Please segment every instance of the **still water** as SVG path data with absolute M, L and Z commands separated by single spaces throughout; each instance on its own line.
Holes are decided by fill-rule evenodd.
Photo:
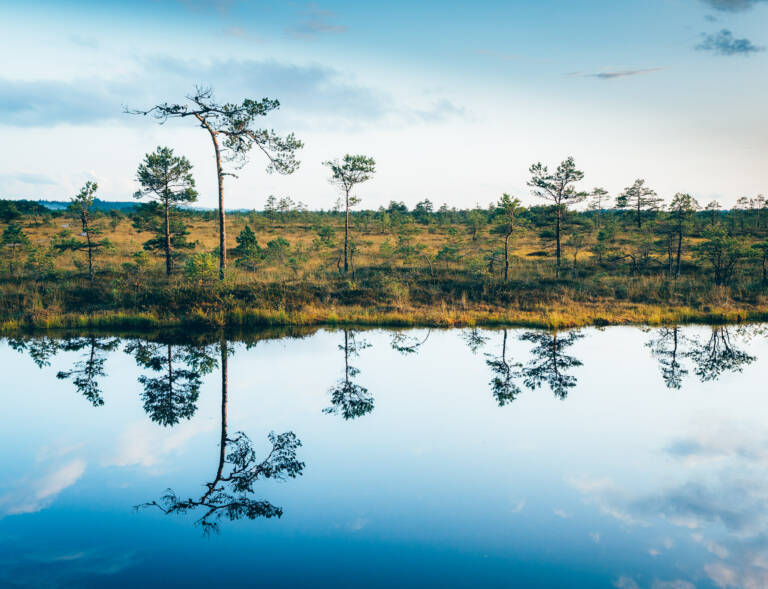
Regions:
M 0 340 L 3 415 L 0 419 L 0 587 L 242 587 L 614 587 L 622 589 L 768 587 L 768 326 L 757 326 L 591 329 L 554 333 L 524 330 L 315 331 L 185 339 L 176 333 L 148 337 L 88 335 Z

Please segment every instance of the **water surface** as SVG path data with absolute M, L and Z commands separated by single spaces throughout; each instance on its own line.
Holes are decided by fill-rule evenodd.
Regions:
M 82 334 L 59 338 L 22 337 L 0 341 L 0 362 L 4 369 L 0 439 L 0 585 L 11 587 L 199 586 L 538 587 L 700 588 L 768 586 L 768 420 L 765 376 L 766 326 L 743 327 L 611 328 L 552 333 L 526 330 L 327 331 L 186 339 L 173 333 L 147 338 Z

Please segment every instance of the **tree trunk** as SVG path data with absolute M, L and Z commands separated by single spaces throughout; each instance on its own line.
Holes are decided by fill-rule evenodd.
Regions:
M 345 382 L 349 384 L 349 371 L 348 352 L 348 330 L 344 329 L 344 339 L 345 343 L 344 344 L 345 366 Z
M 202 496 L 200 502 L 204 503 L 213 492 L 217 484 L 221 481 L 226 457 L 227 430 L 228 374 L 228 367 L 227 363 L 228 353 L 227 341 L 223 338 L 220 343 L 221 361 L 221 421 L 220 448 L 217 472 L 213 482 L 205 484 L 208 488 L 207 492 Z
M 509 255 L 509 241 L 511 233 L 507 233 L 505 237 L 504 257 L 504 281 L 508 281 Z
M 216 478 L 217 482 L 221 478 L 223 467 L 225 461 L 227 437 L 227 412 L 228 390 L 228 345 L 226 340 L 221 340 L 221 430 L 219 463 Z
M 560 263 L 561 253 L 561 242 L 560 238 L 561 220 L 561 205 L 558 203 L 556 206 L 556 271 L 556 275 L 559 276 Z
M 169 205 L 167 191 L 166 187 L 166 197 L 164 201 L 165 227 L 164 225 L 166 267 L 167 276 L 171 277 L 172 270 L 171 247 L 169 212 Z
M 349 221 L 349 190 L 347 190 L 345 194 L 345 227 L 344 250 L 344 274 L 347 274 L 349 266 L 348 261 L 348 243 Z
M 224 206 L 224 198 L 223 183 L 224 175 L 221 162 L 221 154 L 216 133 L 210 127 L 206 127 L 210 134 L 214 146 L 217 171 L 218 188 L 219 224 L 219 231 L 220 233 L 219 246 L 220 251 L 219 256 L 220 263 L 219 274 L 220 281 L 224 279 L 225 270 L 227 262 L 226 239 L 225 211 Z
M 166 397 L 166 406 L 168 410 L 172 410 L 173 396 L 173 388 L 174 380 L 173 382 L 174 374 L 173 376 L 172 355 L 172 345 L 168 343 L 167 350 L 168 381 L 168 393 Z
M 641 227 L 641 205 L 640 198 L 638 195 L 636 214 L 636 220 L 638 229 L 642 228 Z
M 89 227 L 88 224 L 87 215 L 82 212 L 81 217 L 83 229 L 86 237 L 87 245 L 88 256 L 89 274 L 89 280 L 93 283 L 94 275 L 92 257 L 92 245 Z
M 675 279 L 679 278 L 681 261 L 682 237 L 683 231 L 682 226 L 678 226 L 678 232 L 677 249 L 676 258 Z

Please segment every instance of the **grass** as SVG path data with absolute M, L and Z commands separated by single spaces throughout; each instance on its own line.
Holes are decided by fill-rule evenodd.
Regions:
M 768 321 L 768 309 L 731 308 L 699 310 L 688 307 L 663 308 L 658 305 L 616 304 L 609 305 L 577 304 L 567 308 L 547 307 L 532 311 L 509 310 L 489 311 L 474 310 L 458 311 L 444 311 L 426 308 L 395 311 L 378 310 L 360 307 L 324 308 L 308 308 L 292 311 L 249 309 L 236 309 L 228 312 L 198 313 L 175 316 L 150 313 L 128 313 L 121 311 L 105 311 L 87 314 L 77 313 L 65 313 L 47 317 L 33 317 L 23 320 L 11 319 L 0 322 L 0 334 L 24 331 L 88 329 L 150 331 L 160 329 L 177 328 L 186 330 L 241 329 L 259 329 L 275 327 L 327 327 L 347 326 L 370 327 L 451 327 L 474 326 L 484 327 L 509 326 L 555 329 L 589 326 L 626 325 L 632 324 L 659 325 L 694 323 L 708 324 Z
M 96 329 L 151 331 L 159 329 L 249 329 L 273 327 L 348 326 L 519 326 L 557 329 L 590 325 L 712 323 L 768 320 L 768 297 L 754 260 L 744 261 L 732 286 L 714 287 L 707 271 L 690 253 L 701 238 L 695 228 L 685 244 L 682 276 L 674 281 L 661 270 L 665 253 L 657 247 L 650 257 L 654 265 L 637 273 L 618 254 L 600 264 L 589 248 L 597 233 L 583 218 L 567 231 L 585 235 L 575 262 L 573 249 L 566 240 L 563 271 L 555 278 L 551 239 L 531 229 L 514 239 L 510 281 L 501 281 L 498 255 L 502 240 L 484 225 L 475 236 L 461 223 L 419 225 L 408 219 L 393 229 L 356 223 L 352 233 L 357 246 L 353 273 L 341 277 L 337 270 L 342 218 L 306 212 L 271 223 L 260 214 L 238 214 L 227 217 L 231 243 L 247 223 L 253 228 L 261 246 L 280 235 L 291 244 L 287 257 L 301 258 L 291 266 L 286 258 L 264 261 L 254 273 L 230 264 L 225 281 L 191 280 L 181 274 L 181 262 L 174 276 L 165 278 L 162 258 L 154 255 L 148 267 L 137 268 L 130 265 L 149 235 L 137 232 L 125 217 L 109 228 L 106 217 L 100 221 L 113 247 L 97 256 L 97 277 L 92 285 L 84 274 L 83 253 L 57 255 L 54 270 L 44 275 L 27 268 L 21 276 L 0 273 L 0 333 L 22 330 Z M 39 224 L 24 219 L 24 230 L 35 247 L 46 248 L 59 231 L 74 228 L 74 222 L 66 216 L 54 216 Z M 197 251 L 213 251 L 219 241 L 215 219 L 196 214 L 185 219 Z M 626 223 L 617 234 L 612 247 L 619 254 L 639 247 L 648 230 L 639 233 Z M 318 225 L 331 226 L 336 243 L 328 247 L 317 244 Z M 447 243 L 455 244 L 457 255 L 449 260 L 439 258 L 438 251 Z M 399 252 L 394 246 L 404 239 L 416 247 L 417 253 Z M 744 240 L 753 242 L 765 237 L 757 229 Z

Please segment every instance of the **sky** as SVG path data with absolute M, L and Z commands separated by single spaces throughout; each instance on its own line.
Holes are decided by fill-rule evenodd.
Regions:
M 667 201 L 677 192 L 690 192 L 703 204 L 715 199 L 727 208 L 740 197 L 768 192 L 768 111 L 764 106 L 768 87 L 768 0 L 591 0 L 391 2 L 194 0 L 0 2 L 0 51 L 4 57 L 0 80 L 0 198 L 70 199 L 87 180 L 96 180 L 104 200 L 130 200 L 136 189 L 135 171 L 144 154 L 163 144 L 192 160 L 202 207 L 216 206 L 216 176 L 210 138 L 190 120 L 170 120 L 162 126 L 150 118 L 126 115 L 123 108 L 143 108 L 162 102 L 182 103 L 197 85 L 212 87 L 221 101 L 276 97 L 282 106 L 260 122 L 282 134 L 293 132 L 305 143 L 298 171 L 289 176 L 266 174 L 266 159 L 255 152 L 236 178 L 226 177 L 226 207 L 262 209 L 267 195 L 288 196 L 312 209 L 329 209 L 338 197 L 322 162 L 350 153 L 372 155 L 378 164 L 374 178 L 356 190 L 363 208 L 376 208 L 396 199 L 411 206 L 424 199 L 459 207 L 484 206 L 508 192 L 529 205 L 537 203 L 526 184 L 530 165 L 539 161 L 553 167 L 570 155 L 585 173 L 581 190 L 602 186 L 614 196 L 641 177 Z

